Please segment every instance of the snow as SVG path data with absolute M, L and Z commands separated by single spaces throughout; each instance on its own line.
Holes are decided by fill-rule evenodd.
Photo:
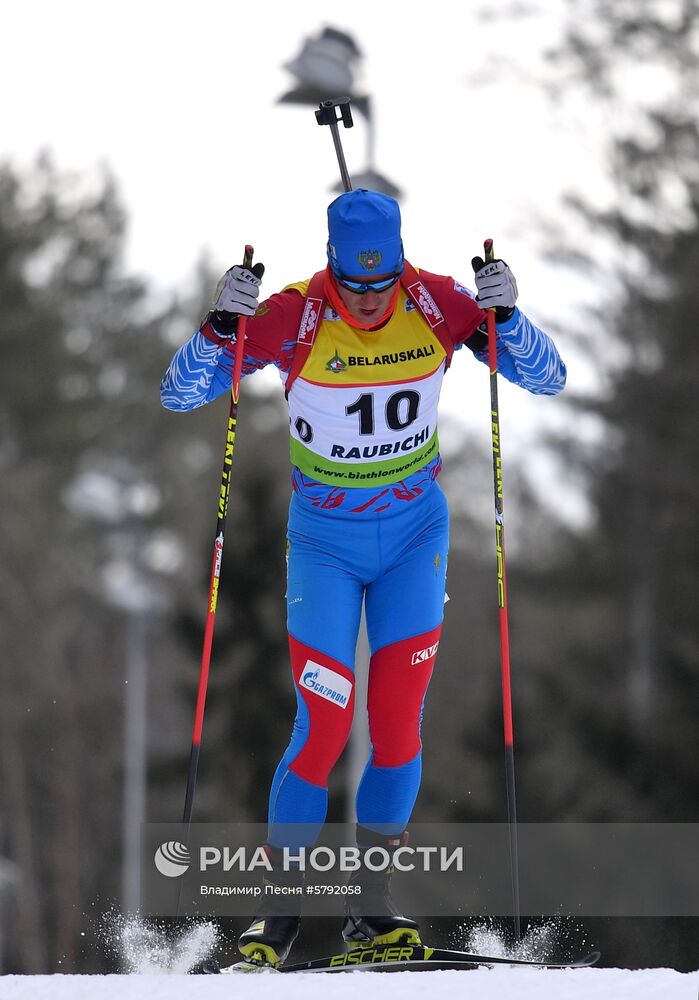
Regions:
M 334 1000 L 355 1000 L 359 991 L 363 1000 L 417 1000 L 427 994 L 431 1000 L 507 1000 L 662 1000 L 695 1000 L 699 991 L 699 972 L 682 974 L 670 969 L 632 970 L 611 969 L 539 970 L 506 967 L 500 968 L 445 972 L 396 972 L 388 974 L 355 971 L 348 973 L 318 974 L 298 973 L 281 978 L 277 973 L 226 976 L 146 975 L 69 976 L 63 975 L 31 976 L 7 976 L 0 978 L 0 997 L 4 1000 L 173 1000 L 306 1000 L 324 1000 L 330 994 Z
M 171 928 L 114 910 L 105 914 L 99 938 L 104 950 L 124 973 L 111 975 L 48 975 L 0 977 L 0 1000 L 163 1000 L 324 1000 L 330 994 L 334 1000 L 355 1000 L 360 991 L 362 1000 L 421 1000 L 426 992 L 431 1000 L 583 1000 L 696 1000 L 699 993 L 699 971 L 684 974 L 670 969 L 625 970 L 596 968 L 552 970 L 506 966 L 455 971 L 405 971 L 386 973 L 357 970 L 332 973 L 296 973 L 284 976 L 270 970 L 258 974 L 186 975 L 187 971 L 217 954 L 223 965 L 240 957 L 221 943 L 216 923 L 193 921 L 173 935 Z M 530 928 L 516 945 L 508 945 L 499 924 L 490 921 L 468 929 L 461 940 L 452 943 L 472 953 L 533 960 L 560 955 L 566 944 L 566 926 L 555 920 Z M 578 939 L 578 954 L 591 943 Z

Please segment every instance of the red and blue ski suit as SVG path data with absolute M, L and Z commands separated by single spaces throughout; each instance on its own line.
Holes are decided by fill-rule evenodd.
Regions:
M 439 643 L 444 603 L 449 531 L 446 499 L 436 480 L 441 467 L 437 433 L 437 407 L 442 379 L 453 349 L 468 346 L 478 360 L 487 363 L 487 343 L 481 327 L 485 318 L 471 292 L 452 278 L 419 271 L 419 297 L 400 287 L 390 319 L 378 330 L 358 330 L 323 300 L 309 296 L 309 281 L 291 285 L 263 302 L 247 324 L 243 376 L 274 363 L 287 384 L 291 434 L 292 490 L 288 524 L 287 623 L 297 710 L 291 740 L 274 775 L 269 800 L 269 842 L 284 847 L 284 824 L 305 824 L 318 829 L 326 819 L 328 778 L 348 739 L 353 716 L 355 649 L 363 600 L 370 648 L 367 706 L 372 749 L 356 795 L 357 820 L 360 826 L 398 833 L 404 831 L 417 797 L 421 776 L 421 715 Z M 192 410 L 230 390 L 234 341 L 220 337 L 208 321 L 176 353 L 160 386 L 163 405 L 174 410 Z M 502 376 L 536 394 L 553 395 L 565 386 L 566 370 L 551 339 L 516 309 L 512 318 L 497 327 L 498 369 Z M 297 345 L 304 341 L 304 361 L 289 380 Z M 322 314 L 314 317 L 313 302 Z

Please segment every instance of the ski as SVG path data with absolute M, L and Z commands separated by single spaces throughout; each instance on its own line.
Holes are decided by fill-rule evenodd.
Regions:
M 546 969 L 569 969 L 590 967 L 599 960 L 600 952 L 596 951 L 574 960 L 561 962 L 481 955 L 449 949 L 440 949 L 419 945 L 390 945 L 357 949 L 304 962 L 294 963 L 276 968 L 266 964 L 243 961 L 219 970 L 209 967 L 210 972 L 218 971 L 223 974 L 272 972 L 277 973 L 316 972 L 376 971 L 446 969 L 471 969 L 481 966 L 505 965 Z

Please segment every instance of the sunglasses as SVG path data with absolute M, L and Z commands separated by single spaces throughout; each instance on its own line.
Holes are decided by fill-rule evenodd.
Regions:
M 377 292 L 381 292 L 390 288 L 399 281 L 402 272 L 398 272 L 385 279 L 372 283 L 353 281 L 335 274 L 335 279 L 340 286 L 356 294 L 363 295 L 370 291 Z

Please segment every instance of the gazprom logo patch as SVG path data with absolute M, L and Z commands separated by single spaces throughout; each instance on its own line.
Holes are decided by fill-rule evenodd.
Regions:
M 425 662 L 433 658 L 436 654 L 439 644 L 439 640 L 431 646 L 413 653 L 411 660 L 411 665 L 414 665 Z
M 302 686 L 319 696 L 345 709 L 349 702 L 352 690 L 352 685 L 350 681 L 336 672 L 309 659 L 305 665 L 302 677 Z

